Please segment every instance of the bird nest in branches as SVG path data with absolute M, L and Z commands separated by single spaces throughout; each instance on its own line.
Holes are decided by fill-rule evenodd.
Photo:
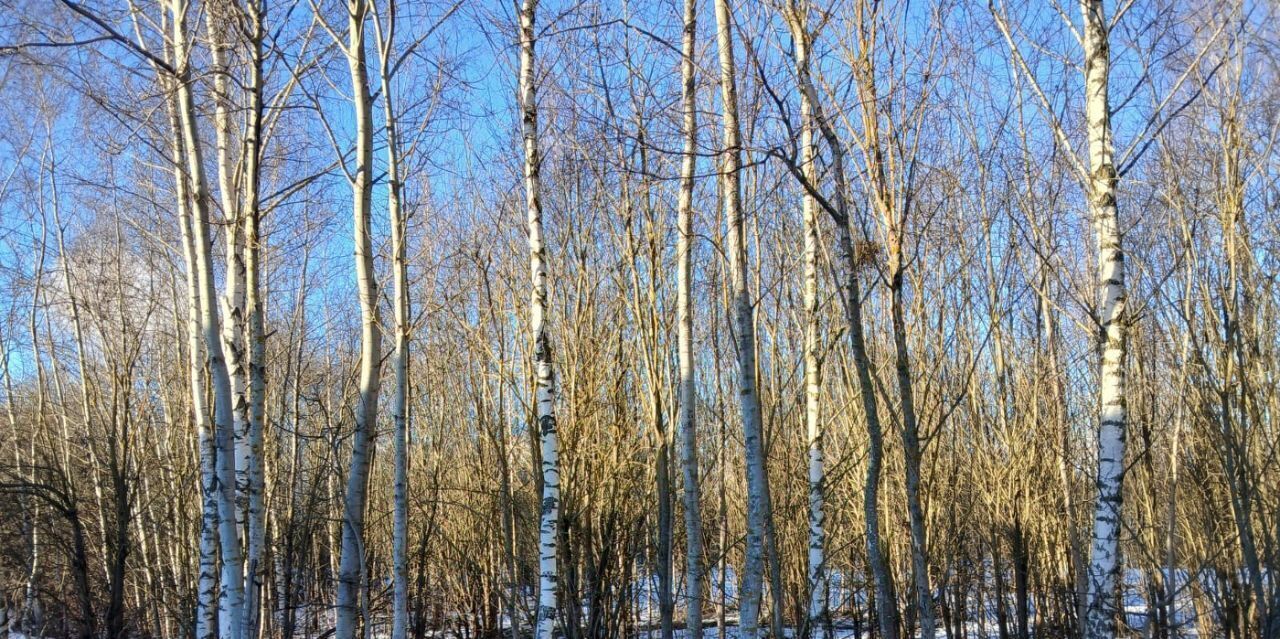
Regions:
M 853 259 L 855 267 L 859 269 L 874 266 L 879 258 L 882 249 L 879 243 L 871 240 L 859 240 L 854 242 L 853 251 Z

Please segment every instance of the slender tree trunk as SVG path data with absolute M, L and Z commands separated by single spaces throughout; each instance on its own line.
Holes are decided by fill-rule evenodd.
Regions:
M 68 515 L 72 538 L 70 562 L 80 619 L 78 639 L 95 639 L 97 635 L 97 626 L 94 608 L 94 597 L 90 583 L 87 545 L 83 523 L 74 511 Z
M 995 533 L 993 524 L 989 540 L 992 561 L 991 566 L 994 578 L 994 590 L 993 595 L 999 639 L 1010 639 L 1008 616 L 1005 593 L 1006 587 L 1005 567 L 1001 551 L 999 535 Z
M 923 637 L 933 637 L 936 625 L 929 579 L 924 514 L 920 495 L 921 469 L 921 448 L 904 313 L 905 262 L 903 245 L 908 204 L 898 202 L 896 187 L 890 184 L 890 172 L 893 161 L 880 145 L 880 100 L 874 58 L 874 34 L 862 59 L 862 118 L 869 177 L 874 207 L 879 212 L 888 255 L 887 265 L 894 365 L 902 422 L 901 433 L 904 461 L 904 479 L 910 537 L 910 553 L 915 600 Z
M 649 247 L 648 277 L 643 285 L 638 265 L 640 252 L 636 245 L 635 221 L 637 209 L 648 216 L 651 225 L 653 211 L 646 144 L 646 132 L 642 118 L 637 117 L 636 130 L 639 163 L 636 167 L 641 178 L 638 205 L 631 188 L 632 180 L 624 178 L 621 182 L 625 228 L 625 250 L 631 265 L 632 299 L 648 386 L 649 421 L 655 441 L 654 469 L 656 505 L 656 524 L 655 563 L 657 567 L 657 597 L 661 639 L 671 639 L 674 633 L 673 558 L 674 537 L 671 451 L 673 440 L 663 405 L 664 365 L 660 344 L 659 300 L 655 274 L 660 270 L 660 255 L 652 242 L 645 242 Z M 625 156 L 620 163 L 627 164 Z
M 677 304 L 679 376 L 679 423 L 686 537 L 686 625 L 689 639 L 702 639 L 703 592 L 703 552 L 700 481 L 697 447 L 695 366 L 693 348 L 692 257 L 694 237 L 693 232 L 693 194 L 695 183 L 697 141 L 697 115 L 695 68 L 696 22 L 697 0 L 685 0 L 681 66 L 684 142 L 678 203 L 677 270 Z
M 405 639 L 408 627 L 408 584 L 407 561 L 408 525 L 408 453 L 410 416 L 408 403 L 409 355 L 409 338 L 411 310 L 408 284 L 406 238 L 407 228 L 403 205 L 403 188 L 398 126 L 392 91 L 392 57 L 396 23 L 396 4 L 392 2 L 388 4 L 387 26 L 383 28 L 380 21 L 376 26 L 379 31 L 380 79 L 387 143 L 388 216 L 391 230 L 394 330 L 394 353 L 393 357 L 394 383 L 392 414 L 394 426 L 394 461 L 392 567 L 393 576 L 392 639 Z
M 195 624 L 195 639 L 212 639 L 218 634 L 217 619 L 218 578 L 217 569 L 218 496 L 215 462 L 216 451 L 214 438 L 210 428 L 202 380 L 199 295 L 192 229 L 188 209 L 188 190 L 187 175 L 183 165 L 184 150 L 180 133 L 176 104 L 171 104 L 171 122 L 176 201 L 183 245 L 187 279 L 187 371 L 190 397 L 189 418 L 195 427 L 200 469 L 200 487 L 202 510 L 198 561 L 197 604 Z
M 911 378 L 903 304 L 904 282 L 901 228 L 891 231 L 890 266 L 891 318 L 895 356 L 895 368 L 901 407 L 906 493 L 909 519 L 912 571 L 922 637 L 934 637 L 936 625 L 928 570 L 927 547 L 924 510 L 921 501 L 921 447 L 913 386 Z
M 70 262 L 66 247 L 56 175 L 51 172 L 50 183 L 54 220 L 59 255 L 63 262 L 62 266 L 63 280 L 69 302 L 80 383 L 80 409 L 83 429 L 86 434 L 90 427 L 91 411 L 90 388 L 91 381 L 86 354 L 84 335 L 77 290 L 72 279 Z M 211 588 L 207 591 L 209 598 L 201 601 L 207 606 L 201 610 L 206 616 L 210 624 L 214 622 L 216 590 L 216 548 L 209 547 L 209 560 L 215 563 L 210 566 L 210 576 L 213 581 Z M 77 536 L 73 545 L 73 557 L 77 556 L 83 549 L 79 544 L 83 543 L 78 516 L 72 523 L 77 529 Z M 180 216 L 185 214 L 185 190 L 178 190 L 180 198 L 178 210 Z M 62 396 L 60 376 L 55 366 L 54 375 L 60 400 Z M 69 449 L 64 441 L 63 458 L 65 464 L 70 467 Z M 179 145 L 174 148 L 176 166 L 180 166 L 182 158 Z M 73 505 L 79 500 L 74 489 L 67 494 Z M 57 154 L 51 154 L 50 165 L 57 167 Z M 69 432 L 64 424 L 64 439 L 69 439 Z M 11 425 L 13 421 L 12 402 L 9 406 Z M 13 397 L 12 387 L 8 387 L 8 396 Z M 6 384 L 12 383 L 6 370 Z M 207 629 L 211 633 L 216 630 L 211 624 Z M 195 639 L 206 639 L 205 635 L 197 635 Z M 203 596 L 207 592 L 202 590 L 197 596 Z M 173 127 L 172 132 L 177 136 L 177 128 Z M 83 610 L 91 610 L 90 605 Z M 170 117 L 175 117 L 171 110 Z M 73 568 L 77 563 L 73 560 Z M 83 566 L 87 571 L 87 563 Z
M 207 367 L 214 391 L 213 422 L 216 447 L 219 535 L 222 557 L 222 594 L 219 604 L 219 623 L 224 637 L 239 639 L 243 616 L 244 589 L 241 545 L 236 523 L 234 443 L 231 382 L 223 352 L 212 261 L 210 254 L 209 210 L 211 201 L 204 169 L 201 145 L 190 80 L 185 73 L 176 80 L 178 112 L 186 158 L 186 170 L 190 192 L 195 270 L 199 289 L 200 328 L 203 335 Z M 176 0 L 171 4 L 174 57 L 178 68 L 185 69 L 189 60 L 184 3 Z
M 1162 579 L 1165 587 L 1162 594 L 1167 611 L 1165 635 L 1169 635 L 1169 628 L 1177 625 L 1178 566 L 1177 562 L 1178 512 L 1178 485 L 1180 474 L 1181 446 L 1181 434 L 1186 418 L 1188 397 L 1193 394 L 1188 382 L 1188 371 L 1192 341 L 1191 326 L 1187 326 L 1181 342 L 1176 388 L 1184 395 L 1177 400 L 1168 455 L 1169 474 L 1166 510 L 1164 549 L 1165 554 Z M 1196 264 L 1191 255 L 1191 246 L 1189 238 L 1183 252 L 1184 266 L 1184 290 L 1192 290 L 1194 286 Z M 1184 295 L 1182 313 L 1190 322 L 1194 312 L 1192 296 Z
M 249 454 L 247 460 L 248 487 L 247 552 L 245 574 L 246 594 L 243 639 L 256 639 L 260 635 L 262 584 L 260 580 L 265 548 L 265 478 L 263 461 L 266 382 L 264 310 L 261 288 L 261 260 L 260 159 L 262 151 L 264 28 L 266 5 L 263 0 L 250 0 L 246 6 L 252 48 L 248 92 L 250 102 L 243 156 L 244 185 L 243 224 L 248 374 L 248 420 L 247 435 Z
M 306 292 L 310 262 L 310 248 L 304 248 L 298 281 L 299 285 L 294 304 L 294 315 L 291 325 L 290 343 L 295 353 L 292 359 L 293 378 L 290 393 L 281 393 L 281 402 L 290 401 L 288 412 L 292 426 L 290 451 L 291 455 L 288 488 L 289 492 L 284 520 L 288 529 L 279 534 L 285 535 L 284 548 L 276 550 L 284 555 L 276 558 L 280 567 L 276 577 L 280 588 L 281 631 L 282 637 L 293 637 L 297 626 L 297 610 L 299 565 L 306 565 L 306 560 L 298 549 L 300 536 L 297 523 L 297 512 L 303 505 L 303 488 L 307 482 L 307 474 L 303 465 L 305 454 L 305 440 L 301 435 L 301 409 L 303 356 L 307 343 L 306 327 L 307 323 Z M 292 335 L 296 332 L 297 338 L 294 343 Z
M 720 62 L 724 141 L 722 164 L 724 211 L 728 224 L 728 246 L 733 303 L 732 323 L 738 367 L 738 391 L 744 436 L 747 491 L 747 515 L 745 556 L 740 585 L 740 636 L 744 639 L 756 639 L 759 635 L 758 625 L 762 595 L 765 557 L 764 536 L 767 525 L 768 481 L 765 471 L 761 407 L 757 383 L 755 330 L 750 290 L 747 277 L 748 260 L 741 195 L 741 141 L 732 36 L 733 24 L 728 0 L 716 0 L 717 39 Z
M 534 404 L 540 440 L 542 485 L 539 550 L 539 601 L 534 639 L 553 639 L 557 612 L 558 556 L 560 497 L 559 445 L 555 411 L 556 378 L 553 366 L 551 338 L 545 317 L 548 306 L 548 273 L 542 214 L 540 171 L 541 158 L 539 148 L 535 73 L 535 24 L 537 0 L 522 0 L 519 19 L 520 69 L 519 84 L 524 153 L 523 173 L 525 182 L 531 283 L 530 329 L 532 333 L 535 375 Z
M 773 637 L 784 637 L 786 632 L 785 625 L 785 613 L 784 590 L 782 583 L 782 569 L 781 558 L 777 540 L 777 532 L 774 523 L 772 498 L 769 494 L 768 499 L 765 503 L 765 546 L 768 572 L 770 600 L 770 632 Z M 767 464 L 765 473 L 767 477 Z
M 91 379 L 87 361 L 84 335 L 77 293 L 72 281 L 57 198 L 56 181 L 51 181 L 55 204 L 53 208 L 59 252 L 64 261 L 63 268 L 64 283 L 70 303 L 72 324 L 80 381 L 80 405 L 82 424 L 85 433 L 89 433 L 91 414 L 90 386 Z M 73 538 L 71 554 L 72 570 L 82 618 L 81 637 L 90 637 L 94 635 L 96 625 L 93 617 L 92 602 L 88 580 L 88 562 L 85 547 L 84 531 L 80 517 L 68 517 L 73 529 Z M 213 581 L 208 591 L 202 590 L 197 596 L 207 595 L 208 599 L 202 601 L 208 606 L 202 612 L 210 625 L 206 626 L 209 637 L 215 632 L 217 587 L 216 566 L 216 547 L 208 547 L 208 553 L 210 576 Z M 68 496 L 74 506 L 78 500 L 74 490 Z M 97 496 L 97 503 L 102 503 L 96 480 L 94 486 Z M 64 449 L 64 463 L 70 464 L 67 449 Z M 8 370 L 5 370 L 6 384 L 11 384 Z M 187 211 L 180 205 L 178 210 L 181 217 Z M 9 398 L 14 396 L 11 386 L 7 388 Z M 206 639 L 206 636 L 197 635 L 196 639 Z M 10 422 L 14 421 L 11 411 Z M 176 154 L 181 147 L 175 147 Z M 55 381 L 58 379 L 55 367 Z M 212 525 L 216 527 L 216 518 Z
M 1018 639 L 1030 639 L 1029 619 L 1030 615 L 1029 570 L 1029 550 L 1027 546 L 1027 535 L 1019 518 L 1015 522 L 1011 537 L 1011 559 L 1014 571 L 1014 583 L 1015 607 Z
M 825 474 L 820 400 L 822 379 L 819 328 L 818 261 L 819 244 L 818 239 L 817 204 L 812 194 L 806 191 L 802 199 L 802 214 L 804 229 L 804 270 L 803 301 L 805 313 L 804 363 L 805 419 L 808 448 L 808 495 L 807 616 L 806 627 L 809 634 L 822 626 L 828 609 L 828 587 L 826 577 L 824 511 Z M 813 105 L 809 93 L 802 88 L 800 92 L 801 141 L 801 171 L 809 184 L 818 184 L 818 178 L 815 158 Z M 809 35 L 807 23 L 807 2 L 792 1 L 789 18 L 793 39 L 793 56 L 800 76 L 809 79 Z
M 850 238 L 847 218 L 842 225 L 839 238 L 841 259 L 846 265 L 845 297 L 851 345 L 858 384 L 858 392 L 866 419 L 869 439 L 863 501 L 868 562 L 873 574 L 876 588 L 875 604 L 880 635 L 884 639 L 898 639 L 898 615 L 896 607 L 896 597 L 881 543 L 878 512 L 878 497 L 883 459 L 883 437 L 874 385 L 870 374 L 871 364 L 865 345 L 860 279 L 855 249 Z
M 1241 163 L 1246 145 L 1240 114 L 1239 95 L 1232 95 L 1219 113 L 1222 161 L 1218 202 L 1226 282 L 1221 307 L 1224 356 L 1220 357 L 1223 385 L 1219 393 L 1222 405 L 1220 454 L 1223 461 L 1238 544 L 1253 601 L 1253 613 L 1259 633 L 1269 637 L 1280 633 L 1272 624 L 1280 622 L 1280 618 L 1273 619 L 1275 602 L 1269 600 L 1268 591 L 1277 592 L 1275 585 L 1269 588 L 1264 576 L 1270 563 L 1266 558 L 1267 535 L 1255 533 L 1253 512 L 1260 486 L 1251 469 L 1249 434 L 1262 422 L 1253 397 L 1254 380 L 1264 378 L 1266 373 L 1253 377 L 1249 374 L 1258 366 L 1254 362 L 1255 304 L 1249 291 L 1255 290 L 1247 218 L 1245 166 Z M 1230 82 L 1238 86 L 1241 82 L 1243 59 L 1233 64 Z
M 672 639 L 674 632 L 673 557 L 674 532 L 673 527 L 673 512 L 671 447 L 670 432 L 663 415 L 659 389 L 661 383 L 656 370 L 657 362 L 650 362 L 650 423 L 656 425 L 655 434 L 658 438 L 658 448 L 655 457 L 655 490 L 657 497 L 657 535 L 656 562 L 658 566 L 658 604 L 662 639 Z
M 1047 265 L 1040 277 L 1041 283 L 1039 297 L 1040 313 L 1042 318 L 1045 357 L 1050 385 L 1049 393 L 1050 413 L 1060 438 L 1057 457 L 1058 477 L 1063 499 L 1063 513 L 1068 522 L 1075 520 L 1076 505 L 1071 468 L 1071 428 L 1066 415 L 1066 390 L 1063 378 L 1065 374 L 1060 364 L 1056 310 L 1048 293 L 1049 274 Z M 1082 627 L 1086 616 L 1087 582 L 1082 538 L 1075 525 L 1067 525 L 1069 572 L 1074 575 L 1072 609 L 1078 624 Z
M 225 248 L 226 270 L 221 331 L 230 379 L 233 407 L 234 431 L 234 457 L 236 510 L 236 529 L 246 546 L 249 506 L 251 452 L 245 345 L 245 310 L 246 266 L 244 262 L 244 222 L 238 195 L 240 184 L 237 166 L 239 158 L 232 157 L 231 97 L 228 86 L 232 71 L 227 62 L 235 20 L 230 3 L 212 2 L 207 5 L 206 31 L 208 35 L 214 105 L 214 128 L 219 200 L 225 225 Z
M 727 619 L 728 587 L 728 504 L 727 500 L 728 444 L 727 421 L 724 417 L 724 407 L 723 400 L 720 396 L 721 380 L 720 351 L 719 331 L 712 331 L 712 338 L 714 357 L 713 375 L 717 398 L 718 439 L 717 444 L 717 546 L 718 556 L 717 567 L 718 593 L 716 626 L 718 639 L 726 639 L 728 635 Z M 712 305 L 712 326 L 720 326 L 719 309 L 728 307 L 725 302 Z
M 38 311 L 44 299 L 44 279 L 48 230 L 42 207 L 40 217 L 40 236 L 29 315 L 30 356 L 36 372 L 35 387 L 36 405 L 32 419 L 36 426 L 42 426 L 46 412 L 45 374 L 38 338 Z M 38 595 L 38 581 L 40 566 L 40 551 L 38 519 L 38 504 L 26 502 L 33 511 L 25 526 L 28 542 L 27 550 L 30 558 L 27 571 L 22 611 L 19 616 L 20 625 L 27 634 L 40 633 L 43 624 Z M 15 468 L 20 472 L 23 465 L 18 452 L 22 447 L 15 438 Z M 28 443 L 31 463 L 36 462 L 34 438 Z M 29 480 L 33 485 L 36 481 L 35 470 L 30 468 Z M 10 388 L 9 398 L 14 397 Z M 70 472 L 69 466 L 63 472 Z M 12 405 L 13 399 L 6 403 Z
M 359 393 L 355 414 L 355 428 L 344 502 L 336 604 L 337 612 L 336 639 L 353 639 L 356 635 L 356 619 L 361 608 L 364 559 L 364 522 L 369 470 L 375 444 L 381 351 L 381 336 L 378 301 L 378 287 L 374 271 L 371 226 L 372 158 L 372 103 L 368 86 L 365 46 L 365 28 L 369 10 L 367 0 L 348 0 L 349 22 L 347 52 L 353 95 L 354 119 L 357 127 L 355 156 L 356 168 L 351 176 L 356 277 L 362 323 Z
M 514 434 L 510 432 L 507 417 L 507 352 L 506 335 L 503 324 L 499 319 L 496 302 L 490 277 L 488 258 L 479 268 L 483 284 L 490 323 L 497 341 L 498 373 L 496 382 L 497 390 L 498 433 L 495 439 L 499 449 L 498 454 L 501 461 L 500 487 L 503 511 L 503 545 L 506 585 L 506 612 L 510 626 L 512 639 L 521 639 L 521 623 L 520 616 L 522 609 L 519 581 L 516 533 L 516 505 L 513 493 L 513 458 L 509 438 Z
M 842 267 L 841 294 L 856 375 L 856 388 L 866 421 L 869 441 L 863 495 L 867 560 L 875 584 L 874 603 L 881 639 L 898 639 L 898 618 L 895 593 L 880 538 L 878 499 L 883 459 L 883 433 L 864 331 L 860 269 L 876 257 L 870 247 L 859 253 L 852 240 L 852 223 L 847 200 L 848 186 L 844 163 L 844 145 L 822 110 L 808 66 L 800 65 L 797 70 L 802 89 L 814 114 L 814 119 L 832 155 L 830 163 L 834 184 L 832 202 L 824 205 L 835 222 L 837 233 L 837 254 Z M 816 193 L 816 186 L 806 180 L 805 187 L 810 193 Z
M 1119 536 L 1121 521 L 1126 428 L 1127 423 L 1125 363 L 1127 345 L 1126 288 L 1122 236 L 1118 220 L 1116 200 L 1117 173 L 1113 163 L 1113 145 L 1108 94 L 1110 63 L 1108 26 L 1102 0 L 1080 0 L 1084 20 L 1083 45 L 1090 180 L 1088 187 L 1089 212 L 1095 228 L 1098 254 L 1098 341 L 1102 352 L 1100 369 L 1097 498 L 1095 509 L 1093 539 L 1088 570 L 1087 616 L 1084 633 L 1086 639 L 1109 639 L 1116 634 L 1116 597 L 1120 567 Z

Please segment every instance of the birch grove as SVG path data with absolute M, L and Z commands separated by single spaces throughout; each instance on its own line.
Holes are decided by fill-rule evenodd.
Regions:
M 1280 473 L 1276 473 L 1280 302 L 1280 8 L 1273 3 L 1130 0 L 1024 3 L 791 0 L 518 1 L 0 0 L 0 637 L 263 639 L 273 637 L 531 639 L 679 638 L 1253 638 L 1280 634 Z

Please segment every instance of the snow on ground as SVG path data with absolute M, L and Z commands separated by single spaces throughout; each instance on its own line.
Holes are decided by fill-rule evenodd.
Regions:
M 1147 604 L 1147 577 L 1141 570 L 1129 569 L 1124 574 L 1123 602 L 1126 624 L 1140 635 L 1152 620 Z M 1184 570 L 1177 570 L 1171 575 L 1177 587 L 1171 624 L 1181 632 L 1178 636 L 1189 639 L 1198 637 L 1195 611 L 1190 595 L 1191 574 Z M 639 597 L 645 627 L 635 635 L 644 639 L 658 639 L 661 635 L 658 612 L 657 580 L 654 576 L 641 581 Z M 855 577 L 842 574 L 832 574 L 830 584 L 831 602 L 833 607 L 853 601 L 860 609 L 866 606 L 866 591 L 854 587 Z M 983 619 L 967 621 L 964 626 L 964 639 L 986 639 L 998 637 L 998 625 L 995 607 L 991 602 L 984 602 Z M 708 596 L 713 604 L 704 613 L 704 639 L 721 639 L 721 631 L 716 627 L 715 604 L 720 599 L 720 576 L 713 569 L 710 579 L 712 587 Z M 860 635 L 847 619 L 833 619 L 833 639 L 862 639 L 870 636 L 870 630 L 864 627 Z M 736 607 L 738 590 L 736 575 L 731 568 L 725 571 L 725 594 L 729 607 Z M 738 639 L 737 615 L 727 614 L 727 625 L 723 632 L 724 639 Z M 451 629 L 427 633 L 438 639 L 452 639 L 458 635 Z M 11 639 L 41 639 L 12 629 L 7 636 Z M 675 631 L 675 639 L 688 639 L 687 629 L 677 627 Z M 381 631 L 381 623 L 372 634 L 373 639 L 386 639 L 389 635 Z M 783 629 L 787 639 L 795 636 L 797 629 L 790 627 Z M 945 629 L 939 628 L 935 639 L 946 639 Z M 503 628 L 511 627 L 504 615 L 501 624 Z M 677 600 L 683 596 L 682 588 L 677 587 Z M 1202 586 L 1212 589 L 1214 584 L 1202 582 Z M 971 598 L 970 605 L 976 609 L 977 601 Z M 1034 621 L 1035 609 L 1033 600 L 1031 613 Z M 331 616 L 332 610 L 320 613 Z

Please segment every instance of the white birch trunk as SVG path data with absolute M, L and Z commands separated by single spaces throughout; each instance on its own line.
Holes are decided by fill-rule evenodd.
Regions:
M 248 405 L 244 348 L 246 268 L 244 261 L 244 241 L 236 171 L 237 159 L 232 156 L 232 124 L 229 112 L 231 108 L 228 78 L 231 72 L 226 60 L 230 46 L 229 39 L 233 30 L 231 8 L 224 3 L 212 2 L 207 5 L 209 13 L 206 19 L 213 87 L 215 144 L 219 197 L 225 228 L 226 275 L 224 284 L 222 338 L 229 372 L 233 405 L 235 465 L 236 528 L 247 542 L 251 453 L 248 417 Z
M 391 67 L 394 63 L 392 54 L 396 25 L 396 4 L 388 3 L 387 27 L 383 28 L 380 22 L 375 22 L 379 42 L 380 68 L 379 76 L 385 122 L 387 153 L 388 214 L 391 233 L 394 329 L 394 390 L 392 409 L 394 429 L 394 460 L 392 570 L 393 574 L 392 639 L 405 639 L 408 629 L 408 565 L 407 554 L 408 532 L 408 453 L 410 418 L 408 406 L 410 297 L 407 270 L 407 227 L 402 201 L 403 196 L 398 129 L 394 106 Z
M 679 425 L 686 539 L 686 623 L 689 639 L 702 639 L 703 570 L 701 505 L 696 430 L 696 385 L 693 346 L 692 253 L 694 238 L 692 221 L 697 149 L 697 115 L 695 69 L 696 22 L 697 0 L 685 0 L 681 71 L 684 118 L 684 151 L 682 159 L 680 188 L 678 197 L 677 276 L 679 387 Z
M 219 602 L 220 636 L 238 639 L 242 627 L 244 590 L 242 567 L 242 549 L 236 525 L 234 445 L 231 383 L 223 352 L 212 261 L 210 254 L 209 210 L 211 201 L 205 174 L 197 121 L 189 79 L 185 74 L 176 81 L 178 111 L 186 159 L 186 168 L 191 197 L 194 260 L 199 290 L 200 329 L 203 335 L 207 365 L 214 393 L 213 417 L 217 464 L 219 539 L 222 555 L 222 592 Z M 189 59 L 184 3 L 171 3 L 174 56 L 178 68 L 185 68 Z
M 387 107 L 389 206 L 392 234 L 395 329 L 395 354 L 393 362 L 395 377 L 395 392 L 393 406 L 395 449 L 393 559 L 394 585 L 393 620 L 393 639 L 405 639 L 408 623 L 407 608 L 408 588 L 407 559 L 408 527 L 408 460 L 409 418 L 408 399 L 410 299 L 408 285 L 406 257 L 406 226 L 401 207 L 398 159 L 394 137 L 394 121 L 389 103 Z M 384 95 L 389 96 L 389 86 L 384 82 Z
M 828 209 L 837 229 L 837 255 L 842 267 L 841 279 L 842 300 L 856 375 L 856 388 L 866 421 L 869 442 L 863 492 L 863 504 L 867 561 L 874 582 L 877 623 L 882 639 L 898 639 L 896 595 L 881 545 L 879 525 L 878 499 L 883 459 L 883 433 L 864 332 L 861 285 L 859 271 L 862 265 L 853 244 L 849 208 L 847 199 L 848 187 L 844 166 L 845 149 L 835 130 L 823 112 L 807 65 L 797 65 L 797 76 L 813 116 L 813 122 L 819 129 L 832 155 L 830 163 L 834 183 L 832 203 Z M 817 188 L 805 177 L 807 190 Z
M 1120 567 L 1119 552 L 1127 413 L 1126 407 L 1124 363 L 1127 345 L 1126 290 L 1122 237 L 1118 221 L 1116 198 L 1117 173 L 1113 163 L 1113 149 L 1108 92 L 1110 65 L 1108 27 L 1102 0 L 1080 0 L 1085 25 L 1083 32 L 1086 124 L 1088 138 L 1090 178 L 1088 188 L 1089 213 L 1095 229 L 1098 255 L 1098 338 L 1101 351 L 1099 403 L 1097 498 L 1095 508 L 1093 538 L 1088 571 L 1087 615 L 1084 631 L 1086 639 L 1110 639 L 1116 635 L 1116 597 Z
M 357 127 L 355 156 L 356 166 L 352 178 L 354 240 L 356 277 L 362 321 L 359 396 L 355 410 L 355 428 L 344 502 L 336 604 L 336 639 L 354 639 L 363 583 L 363 538 L 367 482 L 376 426 L 381 350 L 381 336 L 378 312 L 378 293 L 373 264 L 373 251 L 371 231 L 372 149 L 372 126 L 371 99 L 368 87 L 365 47 L 365 24 L 370 10 L 366 0 L 348 0 L 349 22 L 347 52 L 353 92 L 354 119 Z
M 29 318 L 29 327 L 31 342 L 31 359 L 36 369 L 36 405 L 33 420 L 38 423 L 43 420 L 46 410 L 45 378 L 38 337 L 38 312 L 43 296 L 43 281 L 45 257 L 47 252 L 47 225 L 42 211 L 40 246 L 36 260 L 35 275 Z M 28 550 L 30 557 L 26 578 L 23 606 L 19 619 L 22 629 L 29 634 L 41 633 L 43 623 L 38 596 L 37 581 L 40 569 L 39 514 L 39 504 L 27 502 L 32 510 L 24 527 L 28 527 Z M 17 451 L 21 449 L 15 437 L 15 470 L 21 473 L 22 463 Z M 29 443 L 29 458 L 33 463 L 36 458 L 35 441 L 33 437 Z M 28 481 L 35 482 L 35 472 L 33 467 Z
M 183 165 L 184 154 L 176 106 L 172 105 L 171 119 L 176 205 L 182 237 L 187 280 L 187 362 L 190 399 L 190 418 L 196 429 L 200 471 L 201 523 L 198 557 L 197 602 L 195 625 L 195 639 L 213 639 L 217 634 L 217 602 L 218 594 L 217 549 L 218 504 L 215 462 L 216 451 L 214 438 L 210 430 L 202 380 L 199 295 L 192 229 L 188 209 L 187 175 Z
M 545 319 L 548 302 L 548 273 L 544 240 L 540 188 L 540 164 L 535 77 L 535 24 L 537 0 L 522 0 L 519 19 L 520 60 L 519 85 L 524 153 L 524 163 L 531 284 L 530 329 L 532 334 L 535 372 L 535 416 L 538 423 L 542 462 L 542 485 L 539 546 L 539 590 L 535 639 L 553 639 L 557 614 L 558 561 L 558 542 L 560 498 L 559 447 L 555 410 L 555 377 L 550 336 Z
M 806 191 L 802 201 L 802 214 L 804 229 L 804 285 L 805 331 L 804 354 L 805 419 L 808 448 L 808 555 L 807 559 L 808 601 L 808 626 L 810 634 L 823 625 L 828 605 L 828 586 L 825 574 L 825 522 L 824 503 L 825 469 L 823 451 L 823 430 L 820 407 L 822 363 L 819 340 L 818 287 L 818 237 L 817 204 L 812 194 Z M 800 97 L 801 137 L 801 170 L 809 184 L 818 184 L 818 178 L 815 158 L 813 105 L 809 93 L 802 88 Z M 809 80 L 809 39 L 806 4 L 792 2 L 791 26 L 793 37 L 793 53 L 799 76 Z
M 251 31 L 252 57 L 250 65 L 248 123 L 243 149 L 244 185 L 243 221 L 246 321 L 248 349 L 248 420 L 247 553 L 245 569 L 246 593 L 243 638 L 256 639 L 259 633 L 262 585 L 260 581 L 265 545 L 264 496 L 265 482 L 263 461 L 266 379 L 265 350 L 264 303 L 261 296 L 260 163 L 263 110 L 263 50 L 265 1 L 251 0 L 246 6 Z
M 744 639 L 756 639 L 759 635 L 758 623 L 761 604 L 764 566 L 764 535 L 767 524 L 768 486 L 764 459 L 761 408 L 756 376 L 756 350 L 753 311 L 747 277 L 748 261 L 741 196 L 741 143 L 732 37 L 732 17 L 727 0 L 716 0 L 715 7 L 720 68 L 724 135 L 723 180 L 724 213 L 727 219 L 733 314 L 732 318 L 733 336 L 736 344 L 738 390 L 744 438 L 747 493 L 746 542 L 740 588 L 740 636 Z

